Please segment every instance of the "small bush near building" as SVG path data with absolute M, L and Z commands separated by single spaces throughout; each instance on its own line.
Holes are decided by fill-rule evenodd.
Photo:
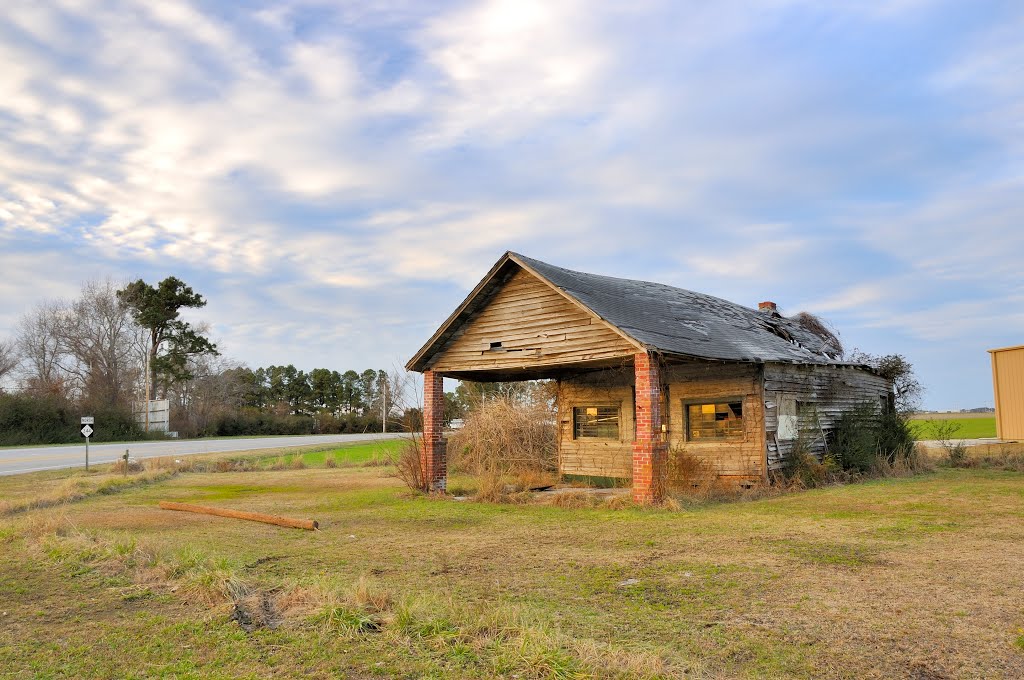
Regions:
M 922 464 L 916 452 L 916 445 L 908 421 L 899 413 L 894 411 L 880 412 L 877 406 L 871 403 L 862 403 L 841 416 L 830 434 L 827 458 L 831 459 L 836 469 L 855 475 L 883 474 L 888 471 L 905 469 L 918 470 Z
M 393 471 L 393 475 L 399 479 L 410 489 L 414 491 L 423 491 L 425 486 L 425 477 L 423 471 L 421 454 L 422 440 L 419 436 L 403 441 L 397 449 L 390 453 L 390 461 Z
M 953 467 L 966 467 L 967 461 L 967 448 L 962 442 L 958 441 L 961 426 L 958 422 L 950 420 L 937 420 L 929 422 L 929 427 L 933 439 L 939 442 L 942 449 L 946 452 L 949 465 Z

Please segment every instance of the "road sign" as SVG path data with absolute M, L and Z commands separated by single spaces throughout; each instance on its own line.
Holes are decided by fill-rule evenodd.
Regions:
M 81 434 L 88 439 L 94 432 L 94 430 L 90 424 L 84 424 L 81 429 Z
M 95 425 L 94 417 L 90 416 L 82 416 L 81 419 L 81 425 Z

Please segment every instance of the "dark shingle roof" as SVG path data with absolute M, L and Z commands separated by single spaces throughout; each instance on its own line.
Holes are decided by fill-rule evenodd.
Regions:
M 645 346 L 666 353 L 706 359 L 747 362 L 785 362 L 827 364 L 843 363 L 830 342 L 789 319 L 750 308 L 709 295 L 657 283 L 616 278 L 568 270 L 515 253 L 509 253 L 510 258 L 530 269 L 581 303 L 603 319 Z

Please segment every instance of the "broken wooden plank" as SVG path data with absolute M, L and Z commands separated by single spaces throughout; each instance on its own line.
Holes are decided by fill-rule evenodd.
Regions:
M 317 520 L 309 520 L 295 519 L 260 513 L 241 511 L 182 503 L 162 501 L 158 505 L 163 509 L 197 513 L 259 522 L 292 528 L 296 528 L 308 530 L 315 530 L 319 527 Z

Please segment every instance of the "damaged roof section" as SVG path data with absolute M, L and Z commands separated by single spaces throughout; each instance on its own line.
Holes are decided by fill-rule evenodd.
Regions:
M 815 333 L 794 320 L 783 317 L 772 310 L 759 311 L 713 296 L 657 283 L 611 277 L 569 270 L 512 252 L 507 252 L 433 336 L 407 364 L 407 369 L 421 371 L 430 366 L 432 357 L 442 352 L 485 307 L 516 271 L 522 270 L 533 275 L 588 312 L 640 349 L 686 358 L 722 361 L 765 363 L 771 362 L 840 365 L 861 365 L 842 361 L 841 350 L 832 339 Z
M 510 257 L 578 301 L 606 321 L 649 348 L 665 353 L 705 359 L 747 362 L 788 362 L 830 364 L 843 363 L 831 341 L 808 330 L 796 322 L 773 313 L 759 311 L 713 296 L 657 283 L 609 277 L 565 269 L 515 253 L 508 253 Z

